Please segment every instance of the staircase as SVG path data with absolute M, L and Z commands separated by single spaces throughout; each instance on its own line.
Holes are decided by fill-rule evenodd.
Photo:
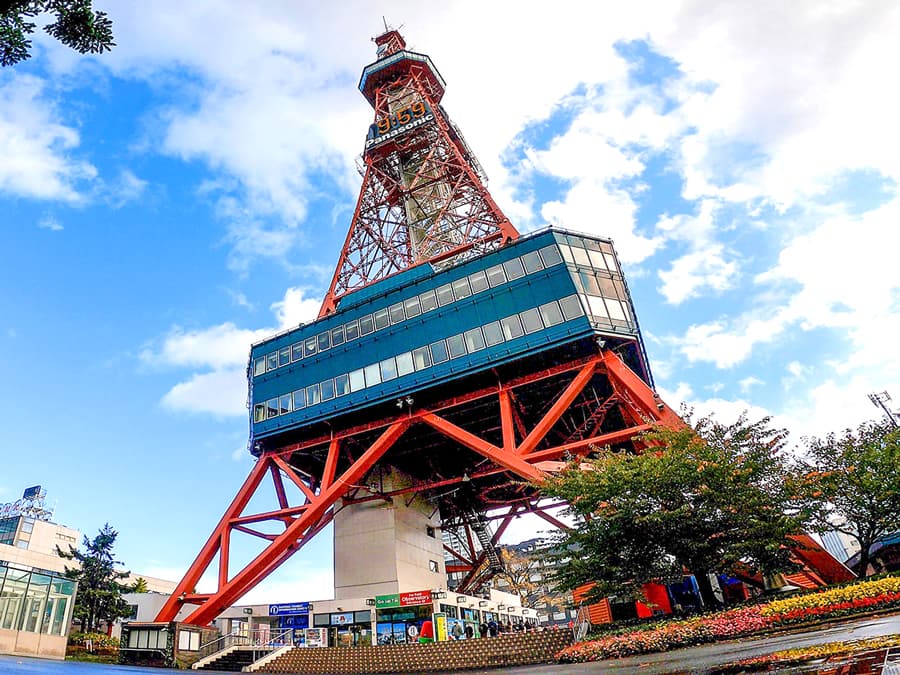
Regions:
M 499 572 L 503 571 L 503 564 L 496 546 L 492 540 L 492 534 L 489 529 L 486 521 L 481 513 L 473 511 L 470 514 L 468 519 L 471 527 L 482 548 L 490 571 L 493 572 Z

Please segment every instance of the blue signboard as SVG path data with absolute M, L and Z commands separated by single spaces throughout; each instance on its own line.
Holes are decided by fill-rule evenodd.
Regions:
M 308 614 L 310 610 L 310 602 L 295 602 L 293 603 L 273 604 L 269 606 L 269 616 L 293 615 Z

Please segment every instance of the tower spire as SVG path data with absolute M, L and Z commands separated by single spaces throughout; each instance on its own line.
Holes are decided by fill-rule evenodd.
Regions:
M 401 34 L 393 28 L 375 38 L 378 59 L 363 70 L 358 88 L 374 109 L 375 117 L 367 135 L 363 157 L 363 180 L 351 225 L 329 289 L 319 313 L 320 317 L 335 311 L 342 296 L 411 267 L 427 262 L 448 264 L 477 255 L 518 237 L 518 233 L 486 190 L 484 173 L 460 132 L 440 105 L 445 89 L 444 80 L 428 56 L 408 50 Z

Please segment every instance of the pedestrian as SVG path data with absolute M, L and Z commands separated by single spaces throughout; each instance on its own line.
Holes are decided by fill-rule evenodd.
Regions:
M 472 639 L 474 636 L 474 629 L 471 624 L 466 624 L 465 629 L 465 633 L 466 639 Z
M 498 626 L 497 622 L 492 618 L 488 623 L 488 630 L 490 637 L 496 637 L 498 634 Z
M 486 622 L 482 621 L 479 626 L 479 633 L 480 637 L 487 637 L 488 635 L 488 626 Z

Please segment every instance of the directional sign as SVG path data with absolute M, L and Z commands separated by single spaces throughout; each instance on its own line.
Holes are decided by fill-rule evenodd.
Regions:
M 296 602 L 294 603 L 286 603 L 269 605 L 269 616 L 293 615 L 308 614 L 310 610 L 310 602 Z

